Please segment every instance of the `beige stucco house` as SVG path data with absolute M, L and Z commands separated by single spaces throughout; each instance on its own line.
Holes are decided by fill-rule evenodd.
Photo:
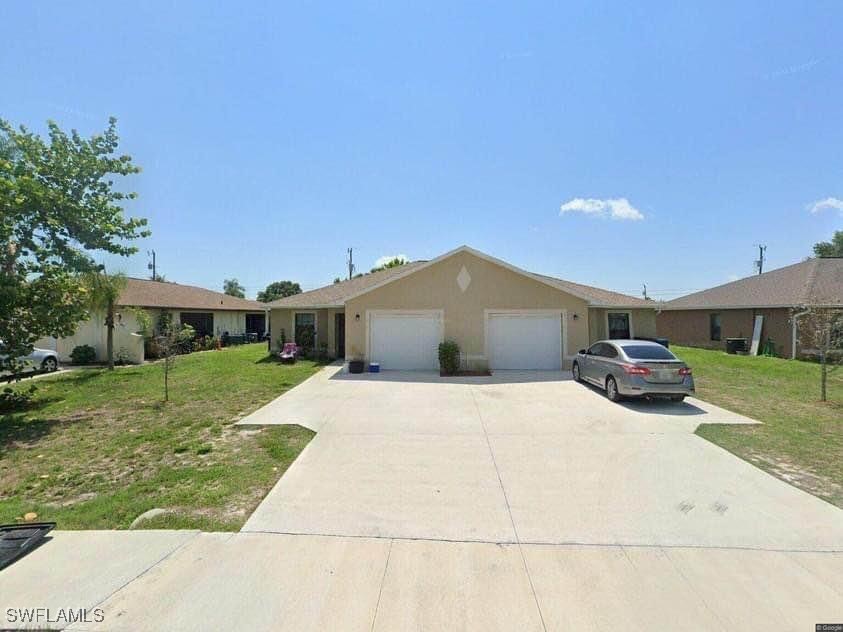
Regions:
M 263 335 L 266 330 L 266 305 L 256 301 L 234 297 L 203 288 L 175 283 L 129 278 L 118 302 L 114 338 L 115 355 L 121 356 L 131 363 L 141 363 L 144 358 L 144 337 L 137 313 L 140 309 L 148 314 L 152 329 L 156 327 L 162 312 L 170 312 L 173 324 L 187 323 L 194 327 L 199 335 L 241 334 L 251 332 Z M 104 313 L 91 313 L 88 319 L 80 323 L 74 335 L 64 338 L 45 338 L 38 341 L 35 346 L 55 350 L 62 362 L 70 362 L 70 354 L 76 346 L 86 344 L 92 346 L 96 351 L 98 361 L 105 361 L 107 331 Z
M 464 368 L 560 370 L 569 367 L 574 354 L 594 340 L 610 337 L 656 337 L 655 303 L 649 301 L 526 271 L 464 245 L 430 261 L 420 261 L 358 277 L 270 303 L 271 338 L 276 349 L 283 340 L 292 342 L 315 335 L 315 348 L 326 347 L 329 355 L 380 363 L 382 369 L 421 370 L 438 368 L 438 344 L 447 338 L 458 343 Z

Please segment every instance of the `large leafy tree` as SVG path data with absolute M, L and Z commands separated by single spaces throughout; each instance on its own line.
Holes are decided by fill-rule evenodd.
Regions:
M 0 335 L 7 355 L 3 363 L 13 363 L 15 357 L 28 353 L 37 339 L 46 336 L 69 336 L 85 317 L 90 300 L 83 276 L 97 269 L 91 253 L 102 252 L 127 256 L 137 251 L 130 241 L 148 235 L 145 219 L 125 217 L 123 205 L 137 194 L 116 189 L 114 178 L 139 173 L 130 156 L 117 154 L 119 141 L 114 118 L 103 133 L 84 138 L 74 130 L 68 134 L 52 122 L 48 122 L 48 139 L 43 138 L 22 126 L 17 128 L 0 118 Z
M 813 250 L 815 255 L 819 257 L 843 257 L 843 230 L 835 232 L 830 242 L 819 242 L 814 245 Z
M 234 279 L 225 279 L 224 284 L 224 294 L 240 298 L 245 298 L 245 287 L 241 285 L 237 279 L 233 278 Z
M 105 325 L 107 329 L 107 338 L 106 351 L 108 370 L 114 370 L 114 343 L 115 309 L 121 293 L 126 287 L 127 279 L 125 275 L 121 274 L 108 275 L 104 270 L 98 270 L 86 274 L 84 279 L 91 310 L 105 314 Z
M 256 299 L 261 302 L 269 302 L 286 297 L 301 293 L 302 289 L 298 283 L 287 280 L 270 283 L 265 290 L 258 292 Z

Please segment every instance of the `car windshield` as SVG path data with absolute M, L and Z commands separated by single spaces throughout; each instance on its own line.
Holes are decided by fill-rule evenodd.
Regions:
M 623 345 L 623 352 L 631 359 L 673 360 L 678 359 L 668 349 L 660 345 Z

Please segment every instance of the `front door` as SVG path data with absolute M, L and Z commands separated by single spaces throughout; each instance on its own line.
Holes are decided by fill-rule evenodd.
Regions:
M 630 314 L 627 312 L 610 312 L 607 314 L 608 334 L 608 339 L 631 339 Z
M 337 358 L 345 358 L 345 314 L 341 313 L 337 313 L 335 316 L 335 334 L 336 354 Z

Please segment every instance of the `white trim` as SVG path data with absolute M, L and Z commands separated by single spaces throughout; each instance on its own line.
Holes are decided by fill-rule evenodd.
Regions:
M 488 308 L 484 310 L 484 354 L 488 362 L 490 357 L 489 346 L 489 324 L 490 316 L 498 314 L 531 316 L 532 315 L 559 315 L 561 321 L 560 346 L 560 367 L 564 370 L 565 361 L 568 357 L 567 352 L 567 339 L 568 335 L 567 314 L 567 309 L 520 309 L 498 308 Z
M 444 309 L 420 309 L 416 310 L 408 309 L 376 309 L 374 310 L 365 310 L 365 335 L 366 363 L 371 359 L 371 322 L 372 316 L 406 316 L 410 315 L 429 316 L 435 316 L 439 326 L 439 343 L 444 342 Z
M 609 320 L 608 317 L 610 313 L 627 314 L 629 327 L 629 335 L 630 339 L 634 339 L 634 330 L 632 312 L 628 310 L 620 309 L 611 309 L 605 311 L 604 319 L 605 321 L 605 339 L 610 340 Z
M 316 311 L 309 309 L 304 310 L 292 310 L 292 342 L 298 344 L 295 339 L 296 325 L 296 314 L 313 314 L 314 318 L 314 350 L 318 349 L 318 315 Z
M 464 252 L 509 270 L 552 288 L 564 294 L 569 294 L 590 304 L 590 299 L 584 295 L 567 289 L 563 289 L 538 275 L 534 274 L 501 260 L 476 250 L 466 245 L 463 245 L 412 269 L 392 276 L 385 280 L 362 290 L 345 298 L 346 303 L 352 300 L 393 282 L 418 272 L 455 255 Z

